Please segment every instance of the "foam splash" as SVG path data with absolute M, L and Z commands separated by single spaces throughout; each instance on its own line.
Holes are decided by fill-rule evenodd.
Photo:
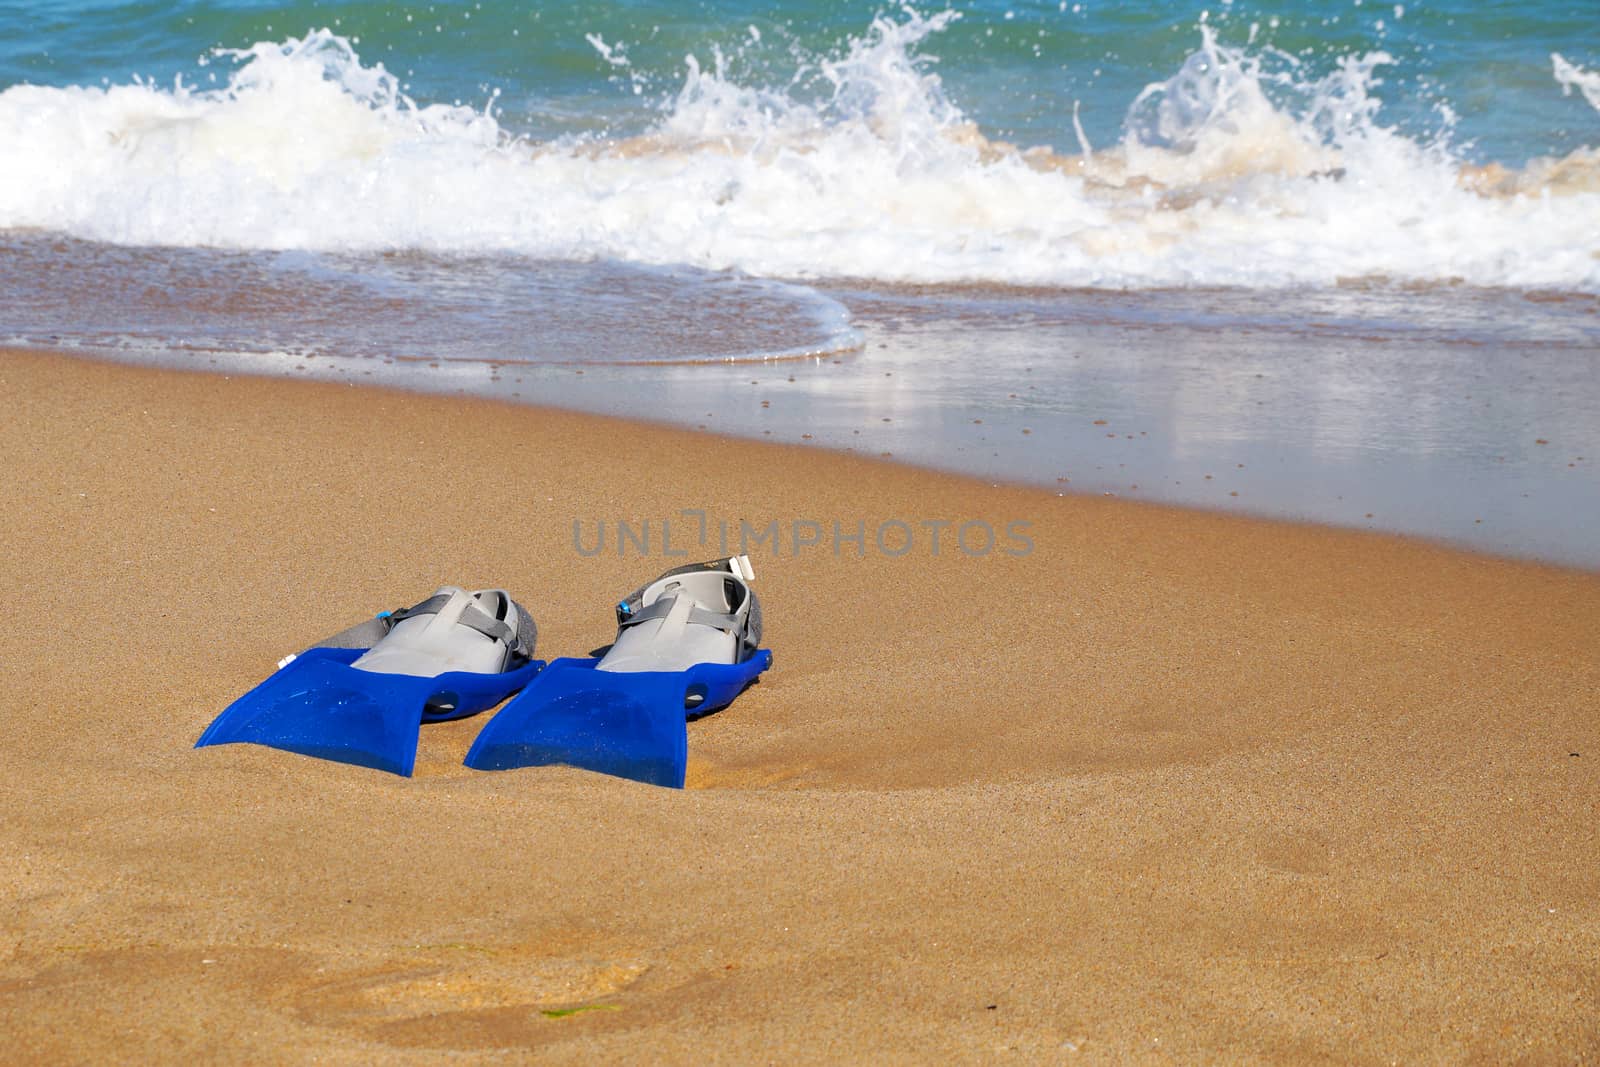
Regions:
M 326 30 L 218 55 L 235 66 L 224 87 L 11 88 L 0 94 L 0 226 L 46 229 L 121 244 L 350 251 L 506 252 L 542 258 L 604 258 L 796 278 L 857 277 L 889 281 L 1133 287 L 1185 285 L 1270 287 L 1365 278 L 1600 291 L 1600 155 L 1593 148 L 1519 168 L 1465 167 L 1451 151 L 1448 111 L 1433 138 L 1415 141 L 1386 126 L 1372 90 L 1393 59 L 1382 53 L 1345 57 L 1330 74 L 1312 78 L 1291 55 L 1226 45 L 1204 24 L 1199 47 L 1174 75 L 1151 85 L 1131 103 L 1120 143 L 1072 154 L 992 140 L 968 120 L 938 77 L 929 42 L 958 15 L 880 17 L 836 55 L 812 58 L 816 91 L 738 82 L 718 53 L 706 67 L 692 56 L 661 120 L 644 136 L 612 140 L 602 131 L 535 145 L 504 129 L 492 107 L 418 106 L 381 64 L 363 65 L 350 41 Z M 1552 90 L 1600 95 L 1600 77 L 1553 56 Z M 626 42 L 591 41 L 612 68 L 629 73 Z
M 932 59 L 918 54 L 916 47 L 960 17 L 953 11 L 925 17 L 908 10 L 902 23 L 881 16 L 874 19 L 866 35 L 851 41 L 842 57 L 817 59 L 815 75 L 828 89 L 818 103 L 803 102 L 784 91 L 738 85 L 727 72 L 727 62 L 720 49 L 713 50 L 714 66 L 706 72 L 693 54 L 686 58 L 687 75 L 656 135 L 682 149 L 709 141 L 737 143 L 743 151 L 819 146 L 822 141 L 838 135 L 864 136 L 874 150 L 887 150 L 900 155 L 923 149 L 928 138 L 962 121 L 961 111 L 947 99 L 939 78 L 930 70 Z
M 1554 77 L 1565 95 L 1576 89 L 1591 107 L 1600 112 L 1600 72 L 1592 72 L 1571 63 L 1558 53 L 1552 53 L 1551 57 Z

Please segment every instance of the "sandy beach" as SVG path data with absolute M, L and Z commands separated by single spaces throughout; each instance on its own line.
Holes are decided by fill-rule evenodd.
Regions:
M 533 408 L 324 384 L 184 374 L 11 350 L 0 355 L 5 500 L 0 773 L 0 1022 L 9 1062 L 996 1062 L 1583 1062 L 1600 1053 L 1600 575 L 1471 555 L 1397 538 L 1011 488 L 854 457 Z M 690 788 L 680 793 L 555 767 L 485 775 L 460 764 L 484 717 L 425 728 L 414 780 L 252 746 L 192 750 L 203 726 L 286 653 L 375 611 L 417 601 L 444 582 L 507 588 L 536 615 L 542 656 L 583 655 L 611 640 L 613 600 L 676 561 L 575 550 L 572 526 L 678 517 L 685 508 L 737 524 L 1028 523 L 1029 553 L 866 550 L 755 553 L 775 668 L 727 710 L 690 725 Z

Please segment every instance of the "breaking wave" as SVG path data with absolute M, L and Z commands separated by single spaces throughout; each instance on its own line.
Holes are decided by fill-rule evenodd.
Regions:
M 355 252 L 509 253 L 544 259 L 608 259 L 801 279 L 859 278 L 912 283 L 985 283 L 1074 287 L 1281 286 L 1361 279 L 1600 291 L 1600 150 L 1589 148 L 1519 166 L 1467 165 L 1452 144 L 1448 108 L 1431 138 L 1408 137 L 1386 123 L 1373 89 L 1395 61 L 1383 52 L 1344 56 L 1330 73 L 1314 75 L 1286 52 L 1224 43 L 1206 23 L 1187 62 L 1130 101 L 1117 143 L 1063 148 L 1013 145 L 984 134 L 945 89 L 930 49 L 957 14 L 881 16 L 837 53 L 812 58 L 812 86 L 741 84 L 720 54 L 687 58 L 680 84 L 648 132 L 621 138 L 604 129 L 538 142 L 504 126 L 492 95 L 484 107 L 417 104 L 382 64 L 363 64 L 352 41 L 328 30 L 205 57 L 231 69 L 219 89 L 141 81 L 107 87 L 12 86 L 0 95 L 0 227 L 46 230 L 118 244 Z M 1551 94 L 1579 92 L 1600 112 L 1600 77 L 1553 54 Z M 625 77 L 626 47 L 593 36 L 591 43 Z

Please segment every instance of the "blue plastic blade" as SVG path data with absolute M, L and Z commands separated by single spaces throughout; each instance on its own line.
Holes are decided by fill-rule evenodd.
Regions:
M 702 714 L 731 702 L 772 660 L 764 649 L 745 663 L 733 665 L 702 664 L 683 672 L 613 672 L 597 670 L 595 659 L 560 659 L 553 662 L 526 690 L 500 711 L 484 728 L 464 760 L 468 767 L 484 770 L 563 764 L 660 786 L 683 788 L 687 764 L 686 704 L 694 697 L 693 714 Z
M 427 677 L 366 672 L 349 666 L 365 649 L 313 649 L 303 653 L 229 706 L 203 733 L 194 747 L 239 743 L 251 743 L 408 776 L 413 772 L 420 727 L 425 717 L 431 721 L 469 715 L 493 706 L 530 681 L 542 664 L 531 663 L 514 671 L 497 674 L 450 673 Z M 446 705 L 446 710 L 428 713 L 429 704 Z

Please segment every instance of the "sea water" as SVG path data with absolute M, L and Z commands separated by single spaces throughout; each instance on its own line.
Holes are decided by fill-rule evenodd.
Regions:
M 153 4 L 99 0 L 0 7 L 0 338 L 129 358 L 470 392 L 659 418 L 765 438 L 802 439 L 1012 480 L 1451 537 L 1490 549 L 1600 566 L 1600 373 L 1600 13 L 1589 3 L 973 3 L 940 7 L 711 3 Z

